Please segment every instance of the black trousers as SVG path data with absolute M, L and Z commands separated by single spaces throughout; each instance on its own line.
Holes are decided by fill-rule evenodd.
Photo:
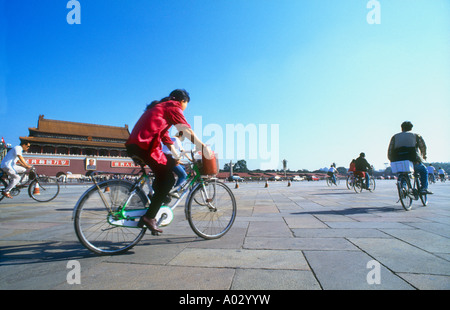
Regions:
M 163 201 L 167 196 L 169 192 L 172 188 L 175 182 L 175 178 L 173 174 L 173 169 L 176 164 L 175 160 L 169 155 L 166 155 L 167 161 L 166 165 L 161 164 L 156 162 L 150 155 L 148 150 L 144 150 L 136 145 L 132 144 L 133 145 L 127 145 L 127 152 L 130 157 L 137 157 L 143 162 L 149 166 L 153 173 L 155 177 L 152 185 L 154 193 L 151 199 L 151 203 L 149 209 L 145 215 L 148 218 L 155 218 L 159 210 L 162 205 Z

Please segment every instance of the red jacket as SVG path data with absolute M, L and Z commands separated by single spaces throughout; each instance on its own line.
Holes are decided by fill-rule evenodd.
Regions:
M 132 131 L 125 145 L 136 144 L 141 148 L 150 152 L 150 156 L 157 162 L 161 164 L 167 164 L 167 159 L 162 151 L 162 147 L 161 142 L 167 145 L 173 144 L 168 132 L 171 126 L 180 124 L 190 127 L 185 118 L 179 102 L 175 101 L 167 101 L 158 104 L 145 112 L 138 121 Z

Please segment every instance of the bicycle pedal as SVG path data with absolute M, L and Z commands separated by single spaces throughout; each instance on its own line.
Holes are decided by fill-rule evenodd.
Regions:
M 154 236 L 160 236 L 161 234 L 161 233 L 154 231 L 153 231 L 150 233 Z

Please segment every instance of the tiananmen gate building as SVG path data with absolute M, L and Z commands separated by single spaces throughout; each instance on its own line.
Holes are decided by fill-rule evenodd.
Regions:
M 85 174 L 90 170 L 102 171 L 114 173 L 130 173 L 137 172 L 137 168 L 127 154 L 125 147 L 125 143 L 130 134 L 128 126 L 119 127 L 54 120 L 45 119 L 44 115 L 40 115 L 38 121 L 37 127 L 29 128 L 29 137 L 19 137 L 23 141 L 29 142 L 31 146 L 28 152 L 23 154 L 29 165 L 36 165 L 37 173 L 52 176 L 58 176 L 62 174 Z

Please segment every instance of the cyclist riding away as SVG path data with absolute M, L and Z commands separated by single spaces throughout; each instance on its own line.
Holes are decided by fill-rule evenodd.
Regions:
M 415 172 L 420 174 L 421 194 L 433 194 L 428 189 L 428 174 L 427 169 L 423 163 L 423 160 L 426 160 L 427 156 L 426 157 L 427 149 L 424 139 L 418 134 L 411 132 L 413 125 L 410 121 L 406 121 L 401 124 L 402 132 L 395 135 L 391 138 L 388 150 L 388 159 L 392 162 L 407 160 L 413 162 Z
M 331 177 L 332 180 L 335 185 L 336 183 L 336 175 L 338 172 L 336 168 L 334 167 L 337 166 L 333 163 L 330 167 L 327 173 L 328 176 Z
M 0 166 L 3 171 L 8 175 L 9 179 L 9 184 L 2 193 L 2 195 L 8 198 L 12 198 L 10 192 L 19 182 L 21 178 L 19 174 L 21 173 L 25 173 L 27 169 L 31 169 L 32 167 L 26 163 L 22 155 L 24 151 L 28 151 L 30 144 L 26 142 L 21 141 L 20 145 L 13 148 L 9 151 L 2 161 Z M 18 161 L 20 165 L 16 164 Z
M 439 166 L 438 174 L 441 181 L 445 181 L 445 173 L 444 169 L 443 169 L 440 167 Z
M 434 183 L 436 182 L 435 177 L 436 171 L 432 164 L 428 164 L 430 165 L 427 167 L 428 174 L 429 176 L 429 180 Z
M 183 113 L 190 99 L 188 91 L 178 89 L 171 92 L 169 96 L 164 98 L 159 101 L 153 101 L 147 108 L 134 127 L 126 144 L 127 151 L 130 157 L 149 166 L 154 174 L 155 178 L 153 184 L 154 193 L 152 197 L 150 206 L 145 215 L 141 217 L 138 227 L 143 227 L 144 225 L 154 233 L 161 233 L 162 231 L 157 226 L 155 218 L 162 204 L 175 182 L 174 176 L 172 172 L 176 164 L 175 159 L 171 156 L 164 154 L 162 150 L 162 143 L 168 146 L 174 144 L 167 132 L 173 125 L 195 144 L 196 148 L 209 155 L 209 150 L 197 137 L 186 120 Z
M 369 189 L 370 176 L 368 172 L 371 168 L 371 166 L 365 158 L 365 154 L 363 151 L 355 161 L 355 176 L 359 174 L 362 178 L 364 175 L 365 179 L 366 189 Z
M 356 160 L 354 158 L 349 165 L 348 174 L 354 174 L 355 169 L 356 171 L 355 164 Z

